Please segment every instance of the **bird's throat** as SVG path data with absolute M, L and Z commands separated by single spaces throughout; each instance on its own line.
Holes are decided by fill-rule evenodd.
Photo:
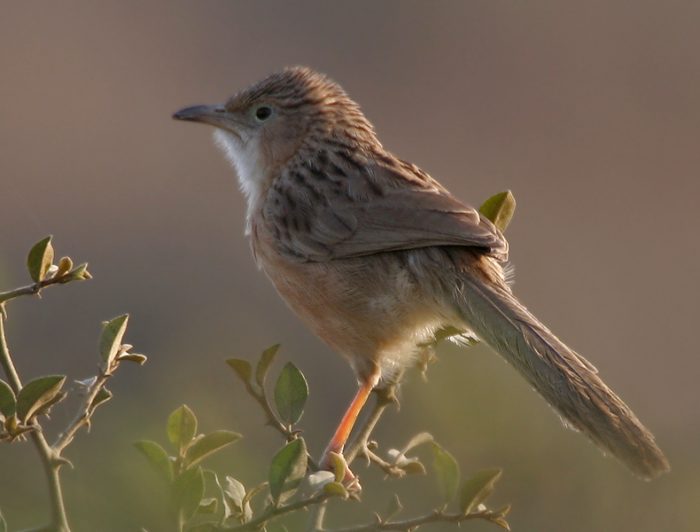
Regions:
M 246 142 L 232 133 L 217 128 L 214 133 L 214 140 L 236 172 L 239 182 L 239 186 L 245 197 L 247 202 L 246 227 L 246 234 L 250 234 L 250 219 L 261 198 L 264 189 L 266 176 L 263 170 L 264 166 L 260 160 L 260 151 L 255 142 Z

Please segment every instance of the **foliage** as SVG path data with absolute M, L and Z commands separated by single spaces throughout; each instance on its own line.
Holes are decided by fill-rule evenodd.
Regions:
M 69 532 L 69 525 L 62 494 L 60 473 L 62 466 L 71 462 L 62 455 L 82 427 L 89 428 L 96 409 L 111 398 L 112 394 L 105 386 L 109 377 L 113 375 L 123 360 L 142 364 L 147 360 L 144 355 L 129 352 L 132 346 L 121 343 L 128 324 L 128 315 L 123 315 L 103 323 L 103 329 L 99 339 L 100 364 L 98 374 L 76 382 L 73 392 L 82 397 L 78 410 L 68 425 L 56 435 L 53 443 L 49 443 L 42 422 L 56 405 L 66 399 L 69 393 L 63 389 L 67 379 L 66 375 L 51 375 L 36 377 L 23 384 L 17 371 L 9 349 L 5 332 L 5 323 L 7 319 L 7 304 L 18 297 L 32 295 L 39 296 L 46 287 L 91 279 L 86 263 L 75 267 L 70 257 L 62 257 L 57 265 L 53 264 L 54 255 L 52 236 L 48 236 L 33 246 L 28 254 L 27 267 L 32 284 L 0 293 L 0 361 L 8 381 L 0 380 L 0 442 L 10 443 L 31 440 L 36 448 L 43 465 L 49 489 L 52 520 L 44 529 L 60 532 Z M 5 521 L 0 514 L 0 532 L 8 529 Z
M 232 475 L 204 469 L 199 463 L 203 457 L 211 455 L 239 439 L 240 435 L 234 432 L 216 431 L 195 436 L 198 424 L 195 415 L 185 404 L 173 411 L 167 420 L 167 435 L 173 450 L 170 455 L 157 442 L 137 441 L 136 446 L 167 485 L 171 495 L 171 513 L 179 531 L 229 531 L 262 530 L 272 521 L 302 510 L 311 510 L 310 529 L 325 530 L 322 510 L 328 500 L 358 500 L 363 492 L 358 483 L 347 482 L 346 471 L 355 458 L 363 456 L 390 476 L 400 478 L 410 474 L 426 474 L 427 469 L 418 457 L 408 455 L 422 446 L 431 448 L 433 459 L 432 469 L 440 496 L 440 505 L 427 514 L 398 520 L 403 508 L 397 495 L 392 496 L 392 505 L 384 515 L 376 515 L 365 523 L 343 528 L 344 532 L 378 530 L 415 530 L 424 525 L 438 522 L 458 524 L 466 520 L 482 519 L 509 530 L 506 518 L 510 506 L 491 511 L 484 505 L 500 475 L 500 470 L 484 470 L 466 479 L 460 489 L 460 469 L 453 456 L 425 432 L 419 433 L 400 449 L 387 449 L 385 458 L 380 457 L 376 444 L 368 443 L 372 428 L 387 406 L 393 403 L 393 386 L 378 392 L 374 410 L 365 424 L 357 429 L 357 439 L 350 444 L 345 457 L 334 455 L 332 461 L 333 472 L 320 469 L 308 452 L 299 424 L 309 393 L 305 377 L 292 363 L 285 364 L 273 386 L 274 404 L 266 385 L 267 376 L 278 351 L 278 345 L 263 352 L 255 366 L 243 359 L 230 359 L 226 362 L 262 409 L 265 416 L 283 437 L 283 444 L 270 460 L 267 477 L 250 489 Z M 204 453 L 193 453 L 199 442 L 207 442 Z

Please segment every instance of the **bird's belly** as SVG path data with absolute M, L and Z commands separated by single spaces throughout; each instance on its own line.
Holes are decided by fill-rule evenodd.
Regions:
M 433 338 L 435 330 L 446 324 L 446 317 L 441 314 L 440 305 L 425 294 L 420 282 L 407 265 L 405 253 L 384 253 L 360 258 L 337 260 L 320 263 L 305 263 L 295 262 L 279 257 L 258 256 L 262 267 L 284 300 L 319 337 L 349 360 L 359 376 L 366 376 L 380 366 L 384 376 L 407 364 L 417 354 L 417 345 Z

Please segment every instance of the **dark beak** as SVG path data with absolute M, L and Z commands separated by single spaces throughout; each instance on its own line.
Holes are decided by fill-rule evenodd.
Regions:
M 179 120 L 198 122 L 224 128 L 231 122 L 231 118 L 226 111 L 223 105 L 198 105 L 181 109 L 173 114 L 173 118 Z

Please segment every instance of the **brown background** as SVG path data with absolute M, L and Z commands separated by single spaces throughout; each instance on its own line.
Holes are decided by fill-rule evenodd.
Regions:
M 278 442 L 221 361 L 232 355 L 251 357 L 275 341 L 307 375 L 313 396 L 303 422 L 312 449 L 318 453 L 355 386 L 348 366 L 302 327 L 255 268 L 242 235 L 243 202 L 230 169 L 210 141 L 208 129 L 170 121 L 170 114 L 183 105 L 220 101 L 238 89 L 287 64 L 306 64 L 332 75 L 361 103 L 388 148 L 422 166 L 472 205 L 507 187 L 514 191 L 520 207 L 508 234 L 517 271 L 517 293 L 552 329 L 588 358 L 656 433 L 673 466 L 673 473 L 650 484 L 638 481 L 576 434 L 565 430 L 543 401 L 500 359 L 481 346 L 466 353 L 446 345 L 426 386 L 414 374 L 404 389 L 401 413 L 388 415 L 376 436 L 384 446 L 399 446 L 413 433 L 427 429 L 457 456 L 465 473 L 498 464 L 506 470 L 494 502 L 513 502 L 512 524 L 517 531 L 698 530 L 700 485 L 697 334 L 700 131 L 700 5 L 696 2 L 284 2 L 6 2 L 0 20 L 0 288 L 26 283 L 23 263 L 28 246 L 46 234 L 54 233 L 57 252 L 90 262 L 95 281 L 51 290 L 41 302 L 29 300 L 11 304 L 8 334 L 23 376 L 68 371 L 73 380 L 93 372 L 99 321 L 129 310 L 133 319 L 127 339 L 151 357 L 145 369 L 127 368 L 110 384 L 117 398 L 98 415 L 91 437 L 81 436 L 68 453 L 77 468 L 64 474 L 68 501 L 78 531 L 161 530 L 162 488 L 129 443 L 138 438 L 162 439 L 166 414 L 183 401 L 198 411 L 203 429 L 233 428 L 247 437 L 212 464 L 252 485 L 260 479 Z M 41 474 L 30 446 L 0 447 L 0 506 L 13 528 L 34 524 L 46 512 Z M 418 510 L 436 502 L 431 478 L 406 481 L 404 498 Z M 364 504 L 384 508 L 389 496 L 370 472 Z M 60 411 L 54 421 L 65 424 L 70 414 Z

